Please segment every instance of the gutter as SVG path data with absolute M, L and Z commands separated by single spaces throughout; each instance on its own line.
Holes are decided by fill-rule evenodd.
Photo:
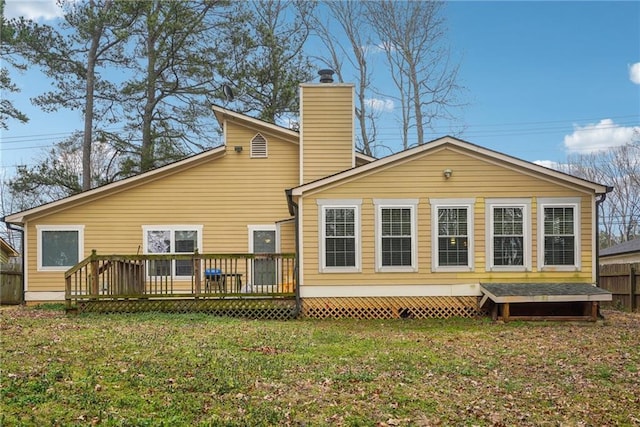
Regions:
M 8 230 L 16 231 L 20 233 L 21 237 L 21 254 L 22 284 L 22 293 L 21 304 L 25 304 L 26 300 L 25 295 L 26 297 L 25 282 L 25 271 L 26 263 L 24 251 L 25 251 L 25 247 L 24 228 L 18 228 L 14 226 L 14 224 L 6 221 L 6 217 L 3 217 L 2 220 L 5 224 Z
M 285 192 L 287 199 L 288 206 L 290 214 L 294 217 L 295 228 L 295 261 L 294 274 L 296 286 L 295 289 L 296 307 L 294 317 L 298 318 L 301 312 L 300 284 L 299 275 L 299 261 L 300 263 L 299 254 L 299 226 L 298 205 L 293 200 L 292 189 L 286 189 Z

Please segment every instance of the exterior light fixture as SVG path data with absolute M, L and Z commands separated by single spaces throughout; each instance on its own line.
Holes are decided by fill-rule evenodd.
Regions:
M 234 150 L 237 153 L 241 153 L 243 151 L 243 147 L 241 146 L 236 146 L 235 145 Z
M 443 171 L 443 176 L 444 174 L 445 179 L 449 179 L 452 175 L 452 170 L 448 168 Z

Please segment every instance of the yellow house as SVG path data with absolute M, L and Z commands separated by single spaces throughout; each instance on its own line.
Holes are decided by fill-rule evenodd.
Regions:
M 607 297 L 595 295 L 597 202 L 610 188 L 504 155 L 449 136 L 378 160 L 354 152 L 354 85 L 331 83 L 301 84 L 300 128 L 296 131 L 271 124 L 219 107 L 212 108 L 224 134 L 224 145 L 149 172 L 6 217 L 4 221 L 25 228 L 25 298 L 29 302 L 65 299 L 64 272 L 95 251 L 104 254 L 207 253 L 263 253 L 294 252 L 297 260 L 297 297 L 303 315 L 320 317 L 337 316 L 372 317 L 478 315 L 489 298 L 497 304 L 533 301 L 599 301 Z M 528 285 L 528 299 L 522 299 L 522 291 L 506 297 L 490 285 Z M 572 284 L 556 297 L 529 292 L 537 286 L 557 285 L 556 289 Z M 180 261 L 175 261 L 170 274 L 179 277 Z

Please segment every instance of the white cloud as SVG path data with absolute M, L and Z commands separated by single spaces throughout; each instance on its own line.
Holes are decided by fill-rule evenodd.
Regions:
M 629 68 L 629 75 L 630 79 L 633 83 L 638 84 L 640 85 L 640 62 L 639 62 L 632 64 Z
M 564 164 L 549 160 L 537 160 L 532 163 L 552 169 L 558 170 L 561 171 L 563 170 L 565 166 Z
M 394 104 L 393 100 L 385 99 L 370 98 L 365 100 L 366 105 L 374 111 L 377 112 L 392 112 L 394 109 Z
M 62 9 L 56 4 L 56 0 L 7 0 L 5 4 L 5 18 L 9 19 L 14 18 L 22 17 L 36 21 L 43 20 L 52 20 L 62 16 Z
M 634 131 L 640 132 L 640 127 L 626 127 L 615 124 L 612 119 L 603 119 L 598 123 L 581 126 L 574 124 L 574 129 L 573 133 L 564 137 L 564 143 L 565 147 L 569 153 L 588 153 L 600 151 L 617 146 L 620 146 L 631 142 L 634 135 Z

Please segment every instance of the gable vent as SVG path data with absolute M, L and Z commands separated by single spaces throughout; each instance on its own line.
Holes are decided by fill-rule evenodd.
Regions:
M 265 138 L 261 134 L 257 134 L 251 141 L 250 157 L 255 158 L 267 158 L 267 142 Z

